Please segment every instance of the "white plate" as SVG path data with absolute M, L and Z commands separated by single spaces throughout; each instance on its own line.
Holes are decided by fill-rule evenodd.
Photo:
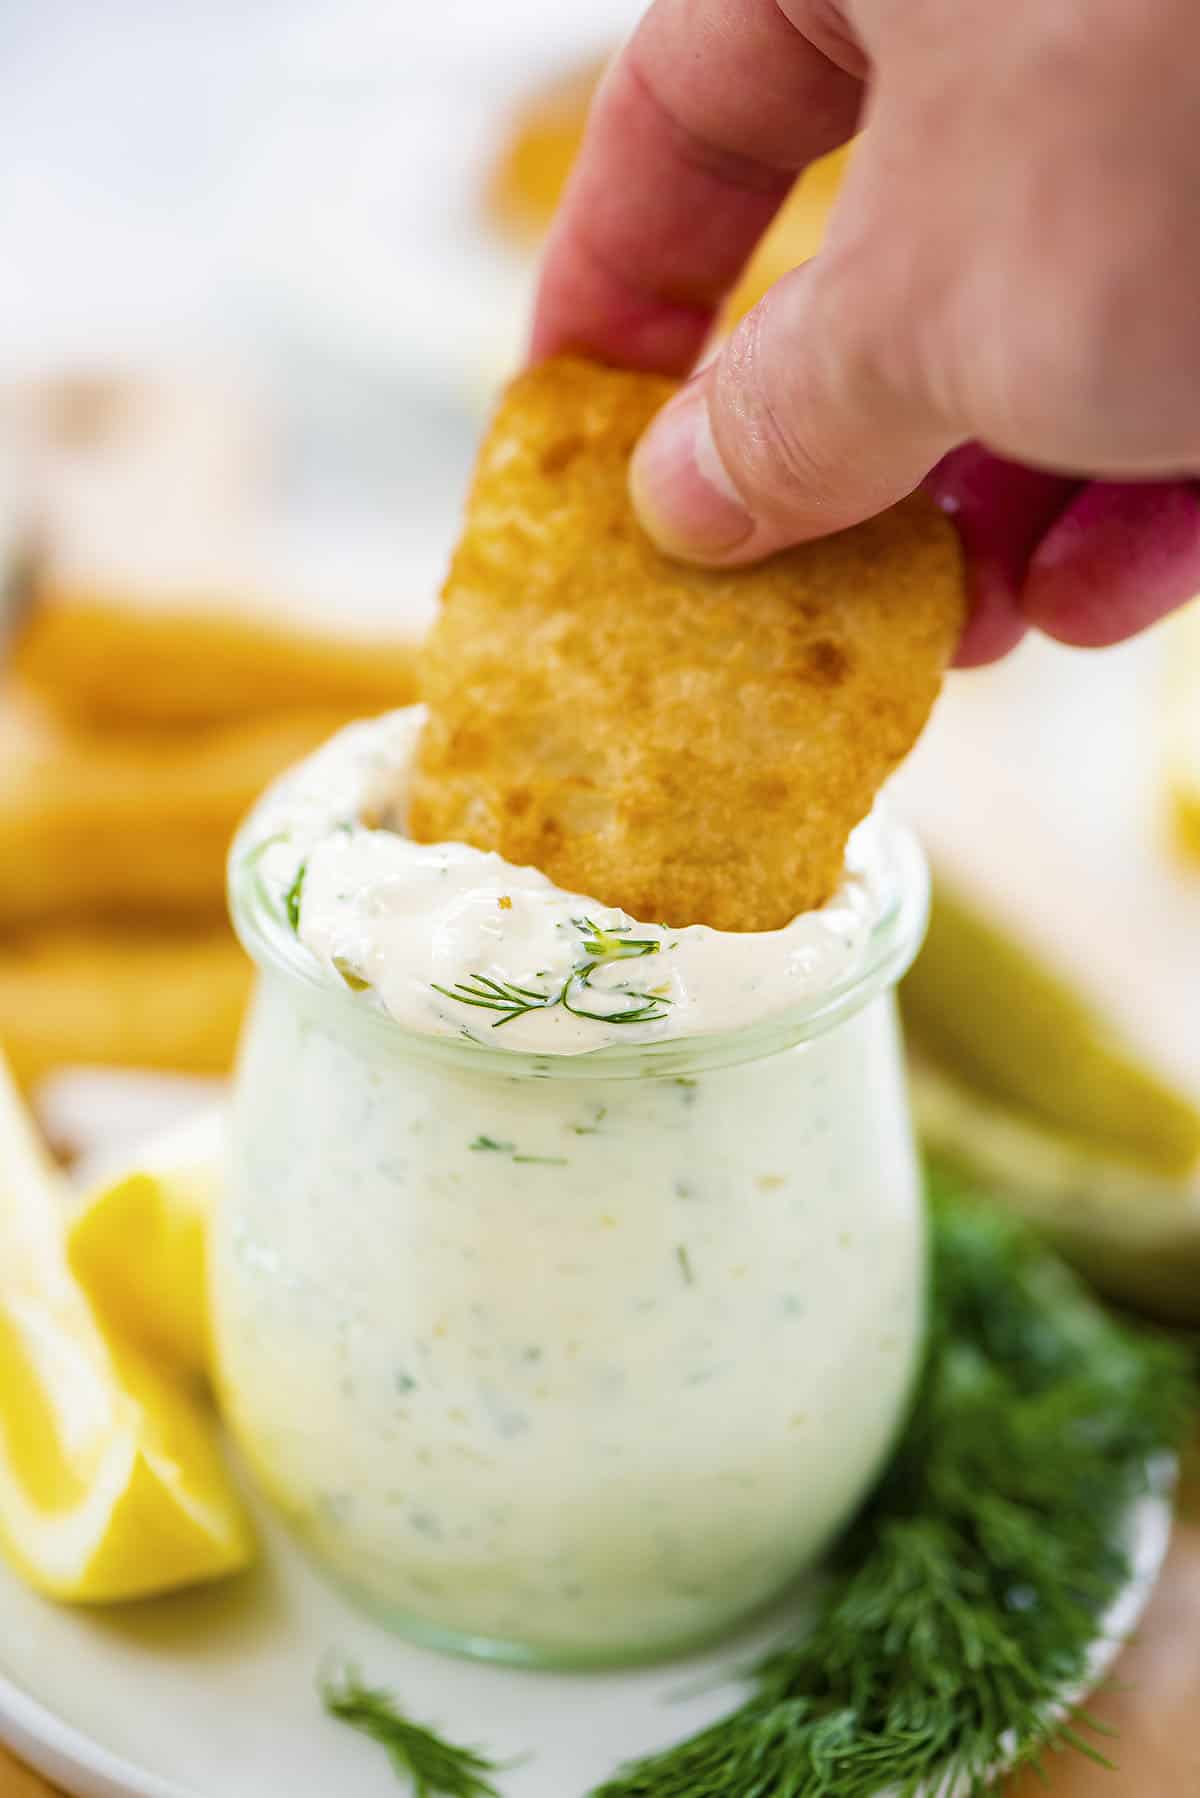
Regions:
M 500 1759 L 529 1756 L 497 1780 L 506 1798 L 579 1798 L 624 1760 L 672 1742 L 723 1712 L 738 1696 L 731 1672 L 779 1631 L 780 1615 L 716 1654 L 643 1672 L 589 1676 L 533 1674 L 446 1659 L 409 1647 L 354 1611 L 314 1573 L 277 1525 L 264 1516 L 262 1566 L 234 1585 L 120 1610 L 88 1612 L 58 1608 L 37 1598 L 0 1568 L 0 1736 L 34 1767 L 82 1798 L 393 1798 L 402 1790 L 380 1749 L 322 1714 L 313 1686 L 319 1668 L 334 1656 L 355 1662 L 369 1683 L 389 1687 L 417 1719 L 436 1723 L 459 1741 L 480 1745 Z M 1166 1553 L 1172 1516 L 1165 1486 L 1133 1508 L 1129 1522 L 1133 1577 L 1112 1608 L 1090 1658 L 1087 1690 L 1103 1677 L 1144 1609 Z

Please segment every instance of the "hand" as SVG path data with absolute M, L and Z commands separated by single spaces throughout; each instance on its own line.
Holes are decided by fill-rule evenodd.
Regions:
M 535 357 L 574 347 L 623 364 L 685 374 L 706 345 L 719 305 L 800 169 L 865 126 L 821 254 L 777 284 L 651 428 L 634 457 L 633 496 L 646 526 L 668 551 L 703 563 L 736 564 L 861 520 L 925 481 L 958 523 L 968 554 L 973 606 L 959 661 L 989 661 L 1012 647 L 1030 623 L 1071 644 L 1104 645 L 1136 632 L 1200 589 L 1200 451 L 1200 11 L 1193 0 L 686 0 L 657 0 L 604 82 L 547 253 L 534 330 Z

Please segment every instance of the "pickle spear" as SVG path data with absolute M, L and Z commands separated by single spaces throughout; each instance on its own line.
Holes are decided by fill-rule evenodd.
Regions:
M 192 1391 L 178 1383 L 99 1318 L 68 1267 L 61 1230 L 56 1176 L 42 1153 L 9 1076 L 0 1060 L 0 1547 L 25 1579 L 39 1591 L 63 1601 L 92 1603 L 139 1598 L 235 1573 L 254 1556 L 250 1526 L 220 1456 L 214 1419 Z

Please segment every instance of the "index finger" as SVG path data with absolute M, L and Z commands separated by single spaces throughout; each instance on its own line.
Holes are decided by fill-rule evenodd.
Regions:
M 776 0 L 656 0 L 598 92 L 580 154 L 548 244 L 536 308 L 531 354 L 536 360 L 570 349 L 624 365 L 679 374 L 691 367 L 709 334 L 719 305 L 802 168 L 853 135 L 862 93 L 858 70 L 834 62 L 787 19 Z

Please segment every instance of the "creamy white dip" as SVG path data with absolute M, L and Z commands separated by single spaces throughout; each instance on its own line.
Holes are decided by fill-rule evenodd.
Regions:
M 819 1553 L 865 1493 L 898 1428 L 920 1347 L 923 1311 L 923 1221 L 891 996 L 875 976 L 832 1029 L 777 1053 L 745 1052 L 714 1069 L 699 1054 L 708 1032 L 753 1026 L 769 1011 L 852 975 L 890 875 L 863 832 L 841 892 L 828 908 L 767 937 L 728 938 L 709 930 L 664 931 L 559 890 L 538 874 L 456 846 L 418 848 L 378 824 L 403 817 L 403 778 L 420 718 L 411 712 L 346 732 L 265 800 L 234 853 L 238 925 L 265 965 L 238 1072 L 231 1187 L 213 1233 L 213 1315 L 225 1409 L 261 1482 L 323 1560 L 401 1630 L 469 1650 L 573 1664 L 654 1656 L 710 1637 L 775 1592 Z M 601 963 L 581 993 L 589 1010 L 671 999 L 658 1020 L 620 1025 L 546 1005 L 506 1023 L 430 990 L 480 976 L 553 996 L 580 966 L 583 916 L 620 943 L 663 946 Z M 245 863 L 264 879 L 272 925 L 292 954 L 262 954 L 261 919 L 247 929 Z M 475 1043 L 565 1053 L 484 1057 Z M 618 1042 L 635 1052 L 615 1062 L 580 1052 Z M 312 955 L 329 979 L 303 978 L 295 955 Z M 665 1034 L 678 1038 L 667 1071 L 655 1048 Z M 380 1030 L 380 1009 L 411 1029 Z
M 487 1040 L 490 1046 L 569 1055 L 609 1046 L 735 1030 L 798 1005 L 852 972 L 889 893 L 890 882 L 877 828 L 871 819 L 851 837 L 842 887 L 827 905 L 772 933 L 727 933 L 700 926 L 672 929 L 562 890 L 538 871 L 459 844 L 422 845 L 404 836 L 408 772 L 424 712 L 417 706 L 345 730 L 279 784 L 261 808 L 258 827 L 268 842 L 261 859 L 261 876 L 280 907 L 288 894 L 299 939 L 335 981 L 370 988 L 367 997 L 408 1028 Z

